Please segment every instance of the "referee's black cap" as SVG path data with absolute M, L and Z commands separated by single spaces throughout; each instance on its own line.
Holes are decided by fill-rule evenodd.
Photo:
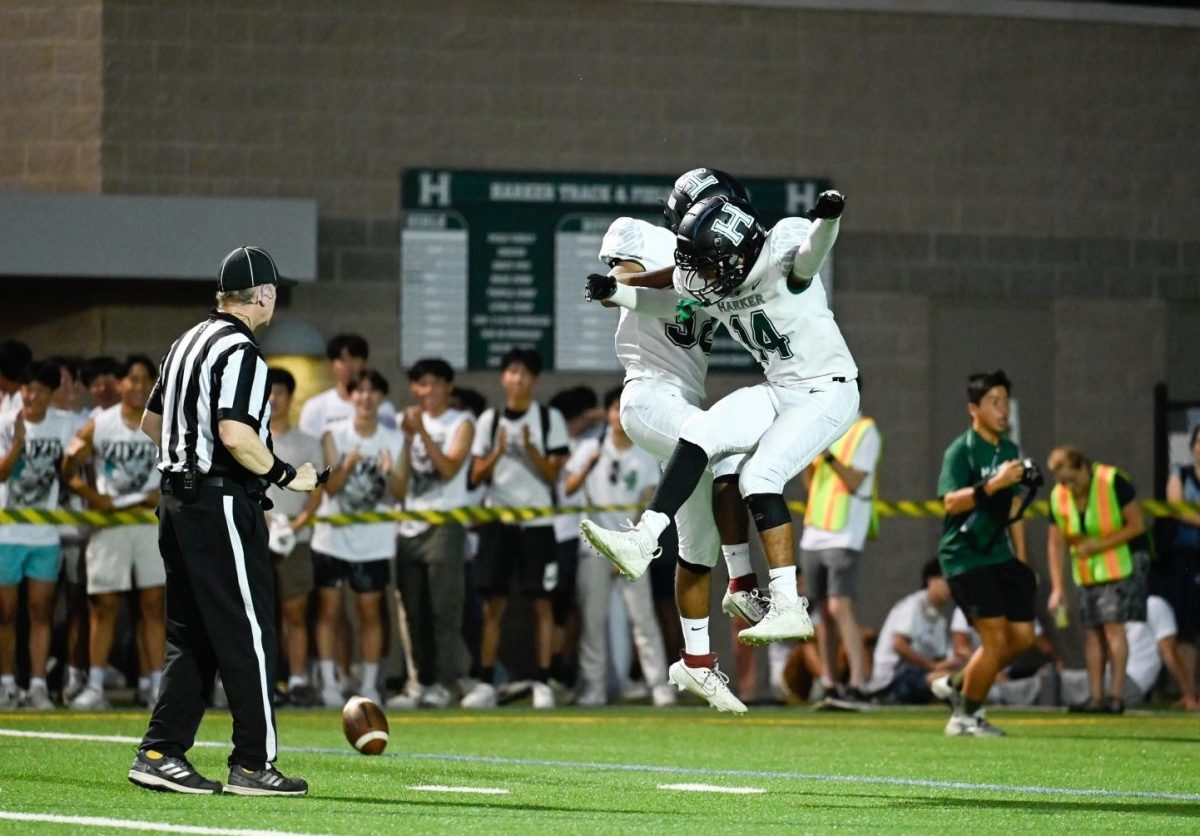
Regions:
M 262 248 L 251 246 L 243 246 L 235 249 L 224 258 L 220 268 L 218 280 L 218 292 L 227 292 L 247 289 L 268 284 L 283 286 L 295 285 L 295 281 L 281 277 L 271 256 Z

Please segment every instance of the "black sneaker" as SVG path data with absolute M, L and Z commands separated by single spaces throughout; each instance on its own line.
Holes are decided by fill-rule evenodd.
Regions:
M 319 696 L 315 689 L 310 685 L 299 685 L 289 689 L 287 696 L 288 703 L 292 706 L 306 708 L 319 706 L 321 704 Z
M 1104 702 L 1103 709 L 1103 713 L 1110 714 L 1123 714 L 1125 710 L 1125 704 L 1123 699 L 1118 697 L 1110 696 Z
M 218 782 L 209 780 L 200 775 L 186 759 L 167 756 L 153 750 L 139 751 L 128 773 L 128 778 L 131 783 L 150 790 L 191 794 L 220 794 L 223 786 Z
M 270 796 L 304 796 L 308 790 L 308 783 L 302 779 L 287 778 L 268 763 L 263 769 L 255 771 L 249 770 L 241 766 L 234 766 L 230 768 L 229 778 L 224 788 L 225 793 L 239 795 Z

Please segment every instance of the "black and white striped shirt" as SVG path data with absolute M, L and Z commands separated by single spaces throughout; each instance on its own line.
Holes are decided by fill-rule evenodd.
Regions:
M 193 327 L 176 340 L 161 363 L 159 376 L 145 409 L 163 416 L 163 422 L 158 465 L 160 471 L 181 472 L 189 460 L 197 473 L 243 476 L 249 475 L 220 442 L 218 421 L 225 419 L 242 422 L 255 429 L 264 443 L 269 445 L 270 408 L 266 383 L 267 367 L 258 343 L 246 325 L 232 315 L 214 310 L 207 320 Z

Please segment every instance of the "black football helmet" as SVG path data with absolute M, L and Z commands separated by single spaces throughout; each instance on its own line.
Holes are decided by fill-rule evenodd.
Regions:
M 720 170 L 702 167 L 691 170 L 680 176 L 675 182 L 664 209 L 664 215 L 669 229 L 676 233 L 684 216 L 695 202 L 704 198 L 721 195 L 748 202 L 749 198 L 745 189 L 736 178 Z
M 747 201 L 721 196 L 704 198 L 695 203 L 684 216 L 677 231 L 675 261 L 681 272 L 679 289 L 708 306 L 729 295 L 744 283 L 765 242 L 766 231 L 755 210 Z

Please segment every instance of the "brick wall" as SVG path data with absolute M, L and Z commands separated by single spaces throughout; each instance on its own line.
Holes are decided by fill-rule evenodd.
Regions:
M 101 0 L 13 0 L 0 7 L 0 189 L 15 191 L 96 191 L 100 190 L 102 89 Z

